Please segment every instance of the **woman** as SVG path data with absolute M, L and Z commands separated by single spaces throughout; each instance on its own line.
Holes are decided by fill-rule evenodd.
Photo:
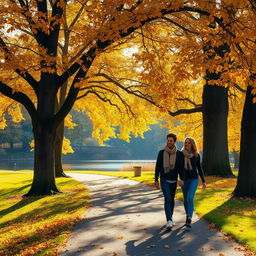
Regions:
M 198 186 L 198 175 L 199 175 L 202 181 L 202 188 L 205 189 L 206 185 L 203 171 L 201 166 L 200 157 L 200 156 L 197 149 L 196 143 L 194 139 L 188 136 L 185 140 L 182 150 L 184 157 L 184 163 L 185 175 L 184 184 L 182 188 L 184 200 L 184 204 L 186 215 L 186 220 L 185 225 L 190 228 L 191 228 L 191 222 L 193 214 L 194 208 L 194 198 L 196 190 Z

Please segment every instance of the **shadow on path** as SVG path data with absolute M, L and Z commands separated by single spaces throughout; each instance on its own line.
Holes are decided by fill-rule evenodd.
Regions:
M 230 256 L 244 255 L 242 253 L 238 253 L 223 240 L 224 235 L 208 229 L 208 224 L 204 221 L 195 216 L 193 226 L 191 230 L 189 230 L 183 226 L 185 220 L 184 209 L 181 201 L 176 201 L 174 217 L 176 225 L 170 233 L 165 230 L 165 219 L 163 207 L 163 198 L 162 193 L 146 185 L 133 181 L 109 176 L 76 174 L 72 176 L 82 182 L 86 183 L 92 195 L 92 207 L 85 214 L 85 219 L 78 224 L 71 236 L 63 256 L 96 256 L 115 255 L 112 253 L 117 253 L 117 255 L 127 255 L 134 256 L 138 255 L 161 256 L 169 255 L 200 256 L 216 255 L 220 252 Z

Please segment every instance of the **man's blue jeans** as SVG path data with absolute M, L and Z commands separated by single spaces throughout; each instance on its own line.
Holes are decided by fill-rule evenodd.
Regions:
M 174 207 L 174 199 L 177 186 L 177 182 L 173 183 L 170 183 L 165 180 L 166 179 L 161 179 L 160 181 L 162 190 L 164 197 L 165 202 L 164 205 L 165 213 L 167 222 L 168 220 L 172 220 L 173 211 Z
M 198 186 L 198 179 L 186 179 L 188 180 L 184 180 L 184 184 L 182 188 L 184 200 L 184 206 L 187 217 L 192 218 L 194 209 L 194 198 L 196 190 Z

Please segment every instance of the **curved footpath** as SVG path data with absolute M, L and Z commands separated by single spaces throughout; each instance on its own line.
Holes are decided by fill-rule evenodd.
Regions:
M 166 224 L 163 207 L 163 197 L 160 191 L 155 190 L 151 187 L 132 180 L 108 176 L 87 174 L 69 173 L 71 177 L 85 184 L 88 188 L 92 197 L 92 207 L 86 211 L 84 215 L 85 219 L 77 224 L 68 241 L 67 246 L 63 250 L 62 256 L 109 256 L 113 255 L 148 256 L 166 256 L 164 255 L 181 256 L 242 256 L 243 252 L 236 251 L 234 247 L 242 247 L 234 242 L 227 241 L 224 235 L 216 231 L 209 230 L 208 223 L 194 215 L 192 229 L 188 230 L 183 226 L 185 218 L 182 202 L 176 201 L 174 216 L 174 220 L 176 224 L 172 231 L 168 232 L 164 229 Z

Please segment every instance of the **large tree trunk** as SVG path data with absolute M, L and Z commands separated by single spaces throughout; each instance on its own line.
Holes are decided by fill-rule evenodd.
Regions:
M 56 186 L 55 181 L 55 147 L 56 137 L 57 123 L 54 122 L 55 112 L 55 101 L 57 92 L 54 86 L 53 86 L 56 82 L 56 78 L 54 74 L 46 73 L 42 75 L 40 88 L 38 90 L 38 94 L 37 115 L 41 119 L 33 117 L 32 118 L 33 131 L 35 148 L 34 149 L 34 176 L 32 185 L 29 191 L 25 196 L 42 195 L 48 195 L 60 192 Z
M 223 74 L 215 69 L 214 71 L 210 70 L 206 70 L 206 75 L 205 77 L 206 83 L 203 89 L 203 96 L 202 100 L 203 108 L 203 159 L 202 164 L 206 175 L 214 175 L 224 177 L 231 176 L 233 175 L 231 169 L 229 160 L 228 141 L 227 123 L 229 107 L 228 98 L 228 88 L 223 87 L 221 84 L 221 75 Z M 222 59 L 222 63 L 217 64 L 223 66 L 228 59 L 228 55 L 226 56 L 230 50 L 230 46 L 226 43 L 213 48 L 210 42 L 204 49 L 208 54 L 208 60 L 214 59 L 217 56 Z
M 25 196 L 44 195 L 48 195 L 60 192 L 59 191 L 55 183 L 55 170 L 54 172 L 55 166 L 55 155 L 54 151 L 55 147 L 56 131 L 52 128 L 46 125 L 42 126 L 43 125 L 33 124 L 33 129 L 35 145 L 34 156 L 34 176 L 32 185 L 29 191 Z
M 253 88 L 250 86 L 248 86 L 247 89 L 242 119 L 241 126 L 241 131 L 240 154 L 240 160 L 238 176 L 237 183 L 236 187 L 234 191 L 234 195 L 240 197 L 256 197 L 256 159 L 255 155 L 256 149 L 256 105 L 253 101 L 253 96 L 251 93 Z
M 214 175 L 224 177 L 228 176 L 232 176 L 232 172 L 230 167 L 228 145 L 227 129 L 228 107 L 228 88 L 220 86 L 205 84 L 203 91 L 203 159 L 202 164 L 206 175 Z

